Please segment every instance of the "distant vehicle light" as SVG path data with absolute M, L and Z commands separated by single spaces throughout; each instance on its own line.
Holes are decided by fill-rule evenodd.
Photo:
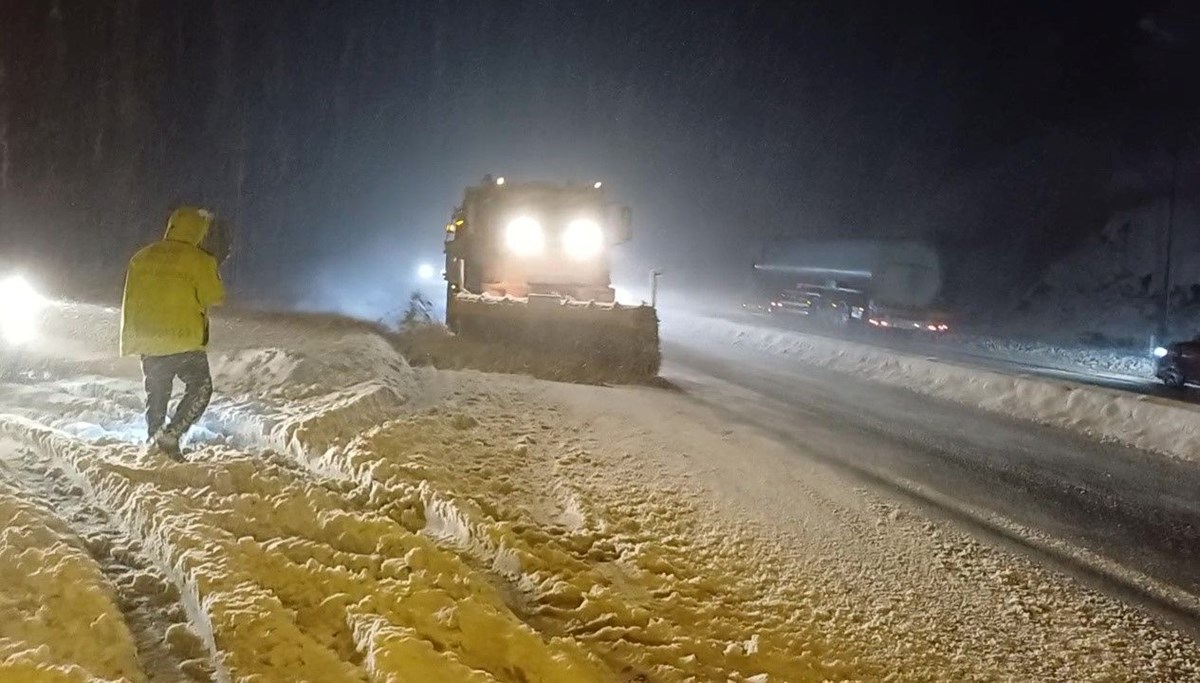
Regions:
M 604 235 L 602 230 L 596 222 L 587 218 L 578 218 L 569 223 L 562 235 L 562 245 L 568 256 L 575 260 L 584 260 L 596 257 L 603 251 L 604 243 Z
M 881 320 L 879 323 L 880 326 L 885 327 L 889 327 L 890 323 L 886 320 Z
M 33 340 L 37 335 L 37 318 L 47 301 L 21 276 L 11 276 L 0 281 L 0 335 L 5 343 L 11 346 L 20 346 Z
M 505 178 L 503 177 L 498 177 L 496 180 L 496 185 L 501 185 L 501 186 L 505 184 Z
M 928 325 L 927 326 L 927 330 L 932 331 L 939 331 L 940 328 L 936 325 L 930 324 Z
M 530 256 L 540 254 L 544 249 L 544 234 L 541 224 L 535 219 L 529 216 L 519 216 L 508 223 L 505 233 L 505 244 L 513 252 L 522 256 Z
M 602 182 L 598 181 L 593 184 L 594 189 L 601 189 L 602 185 Z
M 1166 357 L 1169 353 L 1168 349 L 1161 347 L 1156 347 L 1153 351 L 1153 355 L 1157 358 L 1162 358 Z
M 937 329 L 940 331 L 948 331 L 950 327 L 946 324 L 942 323 L 937 325 Z

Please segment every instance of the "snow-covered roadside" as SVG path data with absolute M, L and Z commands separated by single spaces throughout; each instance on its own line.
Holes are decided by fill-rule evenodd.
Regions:
M 1154 362 L 1147 348 L 1139 353 L 1110 349 L 1101 349 L 1078 344 L 1052 343 L 973 334 L 959 334 L 943 341 L 949 348 L 958 349 L 970 353 L 977 353 L 992 357 L 1070 370 L 1079 370 L 1127 377 L 1150 378 L 1154 376 Z
M 576 647 L 547 643 L 512 615 L 485 577 L 472 572 L 453 552 L 423 535 L 420 511 L 413 517 L 398 507 L 379 509 L 381 493 L 312 480 L 283 461 L 268 462 L 220 450 L 204 453 L 196 463 L 168 466 L 142 461 L 133 453 L 115 454 L 30 423 L 7 421 L 0 424 L 8 436 L 33 444 L 71 466 L 101 503 L 115 514 L 183 590 L 192 624 L 215 657 L 226 680 L 242 680 L 264 674 L 271 680 L 492 680 L 472 671 L 519 671 L 530 680 L 601 680 L 599 665 Z M 490 640 L 502 634 L 503 648 Z M 416 522 L 411 529 L 401 519 Z
M 818 477 L 784 448 L 685 407 L 664 391 L 552 385 L 518 377 L 414 370 L 368 330 L 307 320 L 230 323 L 212 354 L 219 396 L 191 462 L 181 465 L 147 456 L 138 445 L 139 386 L 125 364 L 91 364 L 92 374 L 0 387 L 0 434 L 64 468 L 79 484 L 78 496 L 101 508 L 178 591 L 190 625 L 165 628 L 162 638 L 197 643 L 187 656 L 209 660 L 221 681 L 740 681 L 971 679 L 1120 680 L 1184 678 L 1198 673 L 1195 646 L 1114 602 L 857 491 L 828 473 Z M 47 639 L 67 640 L 73 633 L 57 628 Z
M 1022 419 L 1071 430 L 1082 434 L 1186 460 L 1200 460 L 1195 444 L 1200 443 L 1200 411 L 1195 406 L 1047 379 L 1002 374 L 881 349 L 876 347 L 784 330 L 761 327 L 715 318 L 684 314 L 669 317 L 663 327 L 664 338 L 703 339 L 715 344 L 729 344 L 759 352 L 782 355 L 796 362 L 817 366 Z
M 136 396 L 136 384 L 122 378 L 89 378 L 12 388 L 12 404 L 0 408 L 27 416 L 0 418 L 5 433 L 68 467 L 180 588 L 196 631 L 205 640 L 223 675 L 235 680 L 256 675 L 327 680 L 653 680 L 788 680 L 803 671 L 838 677 L 873 666 L 850 644 L 830 642 L 816 629 L 778 622 L 772 636 L 753 597 L 763 589 L 736 577 L 752 576 L 737 547 L 702 550 L 724 535 L 688 536 L 701 520 L 684 521 L 686 499 L 608 484 L 589 505 L 601 467 L 587 452 L 564 445 L 561 425 L 539 418 L 554 409 L 496 395 L 489 377 L 460 383 L 451 409 L 435 406 L 432 416 L 387 421 L 406 409 L 401 392 L 414 389 L 413 373 L 387 349 L 353 331 L 317 341 L 311 332 L 274 349 L 251 348 L 213 353 L 218 386 L 226 392 L 208 428 L 258 455 L 249 457 L 220 445 L 204 447 L 187 466 L 152 461 L 114 431 L 89 442 L 79 424 L 94 419 L 122 425 L 136 423 L 137 400 L 116 400 L 122 392 Z M 800 658 L 787 654 L 796 636 L 817 649 Z M 282 454 L 262 454 L 261 446 L 286 445 Z
M 330 680 L 637 680 L 788 680 L 797 671 L 849 672 L 864 666 L 845 644 L 832 643 L 799 660 L 787 656 L 787 635 L 752 637 L 759 620 L 740 606 L 758 591 L 751 586 L 720 588 L 748 571 L 718 572 L 689 558 L 696 550 L 675 517 L 687 502 L 628 491 L 586 506 L 573 491 L 587 489 L 599 471 L 588 455 L 571 448 L 563 464 L 558 424 L 537 422 L 541 409 L 518 404 L 499 411 L 489 377 L 459 387 L 453 410 L 435 406 L 435 415 L 388 421 L 406 410 L 405 395 L 417 389 L 412 371 L 379 340 L 350 329 L 323 335 L 310 329 L 298 335 L 251 335 L 275 348 L 215 348 L 213 364 L 222 399 L 206 426 L 223 442 L 260 455 L 243 455 L 220 445 L 205 446 L 187 466 L 151 461 L 133 445 L 138 406 L 136 383 L 124 377 L 88 377 L 12 388 L 0 410 L 24 416 L 0 418 L 4 433 L 69 468 L 93 499 L 114 516 L 181 590 L 195 630 L 207 644 L 221 674 L 234 680 L 254 676 Z M 621 500 L 652 501 L 632 525 Z M 120 429 L 81 429 L 91 419 Z M 651 523 L 658 516 L 670 523 L 668 534 Z M 805 629 L 804 640 L 821 643 L 823 636 Z M 587 466 L 568 479 L 573 460 Z M 263 453 L 270 446 L 284 446 L 281 454 Z M 710 633 L 710 621 L 726 625 Z
M 112 591 L 82 542 L 63 521 L 48 510 L 27 499 L 29 495 L 5 481 L 0 483 L 0 518 L 5 521 L 0 533 L 0 679 L 12 683 L 33 683 L 103 681 L 145 681 L 138 664 L 137 651 Z M 0 450 L 12 445 L 0 442 Z
M 88 495 L 113 514 L 181 590 L 195 631 L 205 640 L 223 679 L 240 680 L 263 674 L 271 680 L 606 680 L 603 665 L 570 641 L 547 640 L 515 617 L 488 577 L 461 563 L 455 543 L 440 548 L 437 532 L 422 533 L 425 525 L 420 481 L 404 482 L 397 491 L 338 478 L 338 449 L 364 430 L 396 416 L 415 387 L 413 372 L 381 338 L 340 321 L 325 329 L 309 320 L 233 325 L 213 354 L 214 377 L 221 396 L 203 430 L 258 455 L 246 456 L 219 445 L 202 448 L 194 463 L 175 467 L 146 457 L 135 444 L 139 407 L 136 384 L 125 377 L 82 377 L 60 382 L 5 387 L 0 429 L 10 438 L 67 467 L 83 483 Z M 440 505 L 453 507 L 454 492 L 426 488 L 426 497 L 451 498 Z M 271 445 L 286 447 L 285 456 L 263 453 Z M 386 499 L 394 510 L 377 510 Z

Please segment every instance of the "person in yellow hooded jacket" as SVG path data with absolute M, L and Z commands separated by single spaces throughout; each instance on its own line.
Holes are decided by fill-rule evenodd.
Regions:
M 214 215 L 203 209 L 186 206 L 175 210 L 170 217 L 164 238 L 139 250 L 130 260 L 126 276 L 122 308 L 120 351 L 123 356 L 140 356 L 147 398 L 146 419 L 150 443 L 174 459 L 181 459 L 180 440 L 205 412 L 212 395 L 212 381 L 206 351 L 209 339 L 208 310 L 223 302 L 225 296 L 216 258 L 203 247 L 214 223 Z M 175 377 L 184 382 L 185 392 L 168 424 L 166 419 Z

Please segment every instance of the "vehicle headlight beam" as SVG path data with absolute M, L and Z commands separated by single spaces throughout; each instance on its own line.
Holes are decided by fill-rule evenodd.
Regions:
M 562 246 L 569 258 L 576 260 L 585 260 L 594 258 L 602 253 L 604 246 L 604 235 L 602 230 L 596 222 L 587 218 L 578 218 L 569 223 L 562 235 Z
M 543 228 L 537 220 L 529 216 L 519 216 L 508 223 L 505 232 L 505 243 L 509 250 L 520 256 L 531 256 L 539 254 L 544 250 L 545 241 Z
M 22 276 L 11 276 L 0 280 L 0 337 L 6 345 L 19 346 L 34 340 L 37 332 L 37 319 L 46 301 Z

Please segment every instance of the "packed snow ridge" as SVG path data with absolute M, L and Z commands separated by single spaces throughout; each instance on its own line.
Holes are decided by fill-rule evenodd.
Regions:
M 1052 344 L 1046 342 L 980 335 L 966 335 L 960 334 L 943 341 L 949 348 L 962 350 L 968 353 L 978 353 L 988 357 L 1032 363 L 1044 366 L 1068 370 L 1082 370 L 1120 376 L 1149 379 L 1154 376 L 1155 365 L 1147 347 L 1136 351 L 1096 348 L 1079 343 L 1073 344 Z

